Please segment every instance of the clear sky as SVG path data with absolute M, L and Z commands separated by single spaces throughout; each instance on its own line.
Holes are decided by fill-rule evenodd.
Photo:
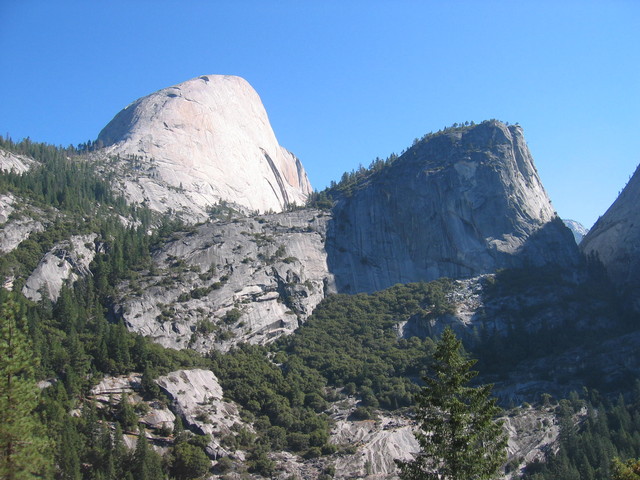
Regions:
M 522 125 L 540 175 L 558 213 L 589 226 L 610 206 L 640 161 L 640 0 L 494 1 L 490 0 L 422 1 L 329 0 L 183 1 L 72 1 L 0 0 L 0 51 L 2 55 L 0 118 L 0 132 L 17 140 L 29 136 L 32 140 L 67 145 L 93 140 L 118 111 L 140 96 L 203 74 L 231 74 L 245 77 L 260 94 L 279 142 L 301 159 L 316 190 L 348 171 L 407 148 L 415 138 L 457 122 L 494 118 Z

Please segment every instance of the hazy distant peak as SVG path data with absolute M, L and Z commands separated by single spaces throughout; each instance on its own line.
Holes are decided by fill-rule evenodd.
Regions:
M 585 235 L 589 232 L 589 229 L 585 227 L 580 223 L 574 220 L 568 219 L 563 219 L 564 224 L 570 229 L 573 234 L 577 244 L 580 244 Z

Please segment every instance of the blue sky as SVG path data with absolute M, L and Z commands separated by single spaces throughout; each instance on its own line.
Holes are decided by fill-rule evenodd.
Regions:
M 300 157 L 315 188 L 321 189 L 347 171 L 408 147 L 415 138 L 457 122 L 494 118 L 522 125 L 542 181 L 558 213 L 589 226 L 610 206 L 640 161 L 640 1 L 491 1 L 299 1 L 70 1 L 0 0 L 0 50 L 2 54 L 0 133 L 67 146 L 93 139 L 118 111 L 132 101 L 154 91 L 203 74 L 234 74 L 246 78 L 260 94 L 280 143 Z

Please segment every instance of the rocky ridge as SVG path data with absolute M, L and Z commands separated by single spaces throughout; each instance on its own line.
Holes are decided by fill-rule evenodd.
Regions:
M 351 194 L 340 197 L 332 213 L 309 210 L 207 223 L 167 244 L 155 256 L 155 274 L 122 288 L 123 299 L 120 310 L 129 328 L 174 348 L 191 347 L 203 352 L 214 347 L 224 349 L 239 341 L 264 343 L 281 334 L 292 332 L 310 313 L 327 292 L 349 293 L 380 290 L 396 283 L 430 280 L 442 276 L 464 278 L 505 268 L 529 265 L 576 265 L 579 261 L 578 250 L 569 231 L 555 214 L 536 173 L 520 127 L 490 122 L 430 137 L 414 146 L 388 168 L 357 186 Z
M 12 171 L 19 174 L 27 171 L 38 163 L 29 157 L 24 155 L 20 155 L 6 150 L 0 147 L 0 170 L 9 172 Z
M 230 453 L 220 443 L 225 436 L 235 435 L 233 429 L 234 425 L 246 425 L 239 415 L 239 409 L 236 404 L 223 400 L 223 391 L 214 373 L 208 370 L 196 369 L 192 370 L 182 370 L 170 373 L 157 379 L 156 382 L 169 397 L 172 401 L 175 412 L 180 415 L 187 427 L 202 435 L 210 435 L 211 440 L 206 452 L 212 457 L 216 458 Z
M 279 212 L 294 204 L 302 205 L 312 190 L 301 162 L 278 144 L 261 101 L 256 92 L 245 80 L 235 76 L 205 75 L 159 91 L 135 101 L 119 113 L 99 134 L 97 143 L 106 147 L 101 154 L 148 173 L 138 178 L 123 178 L 124 190 L 130 201 L 145 203 L 157 211 L 182 210 L 201 216 L 208 206 L 224 201 L 245 208 L 249 211 L 268 212 Z

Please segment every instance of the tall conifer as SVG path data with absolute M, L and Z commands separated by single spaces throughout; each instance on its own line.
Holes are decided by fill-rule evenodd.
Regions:
M 478 374 L 470 368 L 476 363 L 462 354 L 462 345 L 451 329 L 447 328 L 437 345 L 430 375 L 424 378 L 426 385 L 417 397 L 416 414 L 419 426 L 416 436 L 422 450 L 412 462 L 398 462 L 402 479 L 439 480 L 486 480 L 495 478 L 506 457 L 506 435 L 496 417 L 501 411 L 491 393 L 491 385 L 469 387 L 469 382 Z
M 48 444 L 43 427 L 35 411 L 38 404 L 39 391 L 35 379 L 34 369 L 36 363 L 27 337 L 22 329 L 25 322 L 19 317 L 20 313 L 18 305 L 11 299 L 0 305 L 0 478 L 10 480 L 22 480 L 45 477 L 50 464 L 47 453 Z

